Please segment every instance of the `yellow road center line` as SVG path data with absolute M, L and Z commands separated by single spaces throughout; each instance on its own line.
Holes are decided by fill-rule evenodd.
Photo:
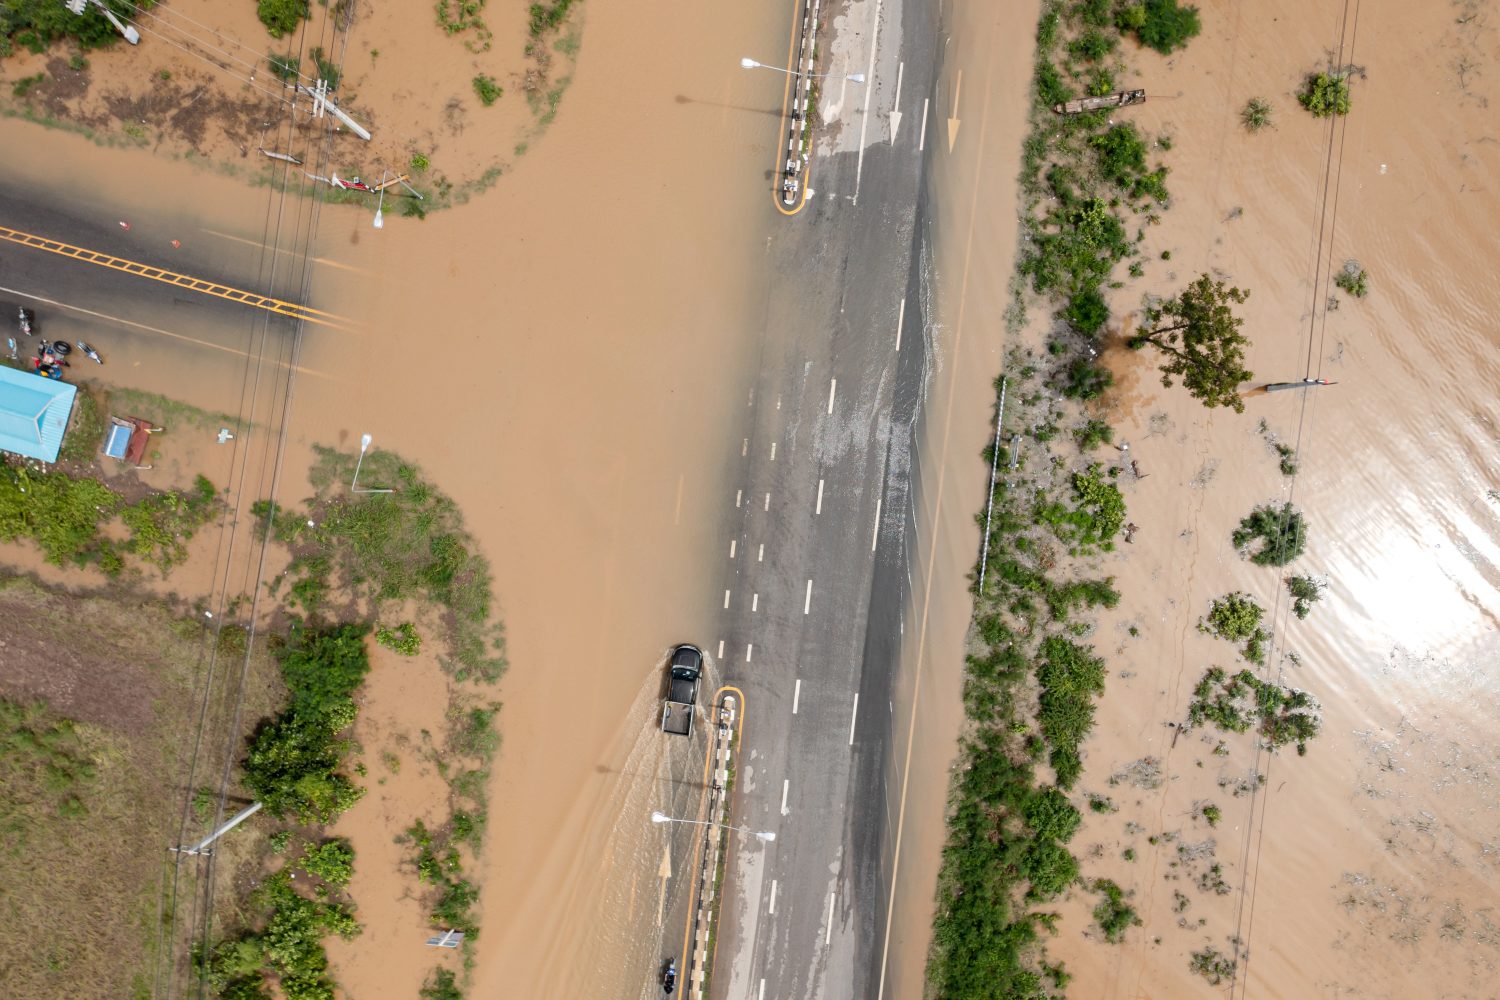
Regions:
M 13 243 L 172 285 L 181 288 L 290 317 L 324 325 L 338 325 L 347 321 L 336 315 L 304 306 L 141 263 L 0 226 L 0 238 Z

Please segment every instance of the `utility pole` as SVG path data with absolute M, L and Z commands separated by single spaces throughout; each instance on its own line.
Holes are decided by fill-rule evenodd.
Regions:
M 139 44 L 140 38 L 139 31 L 132 25 L 125 24 L 100 0 L 92 0 L 93 3 L 129 43 L 133 45 Z M 82 16 L 91 0 L 66 0 L 67 9 L 76 15 Z

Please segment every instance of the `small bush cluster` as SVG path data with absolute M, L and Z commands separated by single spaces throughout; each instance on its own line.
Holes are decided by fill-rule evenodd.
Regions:
M 335 996 L 323 940 L 330 933 L 351 940 L 361 929 L 351 912 L 344 905 L 307 899 L 293 888 L 289 872 L 284 869 L 269 877 L 256 891 L 254 902 L 271 913 L 264 928 L 221 944 L 203 959 L 204 979 L 217 996 L 231 1000 L 261 1000 L 269 996 L 267 974 L 271 973 L 285 1000 L 332 1000 Z
M 1059 539 L 1071 546 L 1070 551 L 1076 555 L 1100 550 L 1109 551 L 1113 549 L 1113 539 L 1123 526 L 1125 513 L 1123 497 L 1115 484 L 1106 480 L 1097 463 L 1085 471 L 1072 474 L 1072 486 L 1075 504 L 1071 507 L 1059 501 L 1039 499 L 1035 509 L 1036 520 L 1051 526 Z
M 1316 736 L 1320 728 L 1317 702 L 1307 693 L 1261 680 L 1247 669 L 1230 676 L 1220 667 L 1211 667 L 1195 688 L 1188 716 L 1189 725 L 1196 726 L 1208 720 L 1223 730 L 1242 733 L 1256 726 L 1266 745 L 1273 750 L 1289 743 L 1296 743 L 1298 755 L 1306 754 L 1306 742 Z
M 329 885 L 341 888 L 347 885 L 353 873 L 354 851 L 349 841 L 344 838 L 333 838 L 314 846 L 309 844 L 305 849 L 300 864 L 304 871 L 322 880 Z
M 1319 600 L 1326 585 L 1310 576 L 1294 575 L 1286 578 L 1285 582 L 1287 589 L 1293 600 L 1292 610 L 1298 619 L 1306 619 L 1310 613 L 1313 604 Z
M 528 9 L 528 27 L 532 38 L 539 38 L 560 26 L 567 17 L 575 0 L 553 0 L 549 3 L 532 3 Z
M 381 645 L 401 655 L 409 657 L 415 656 L 420 652 L 421 638 L 412 623 L 406 622 L 396 627 L 376 626 L 375 639 Z
M 413 861 L 420 880 L 435 887 L 437 891 L 430 912 L 430 920 L 436 927 L 461 931 L 469 936 L 478 932 L 477 917 L 474 911 L 478 901 L 478 889 L 463 876 L 461 857 L 448 832 L 431 832 L 419 819 L 405 833 L 417 850 Z
M 1093 911 L 1093 916 L 1108 942 L 1117 943 L 1123 940 L 1125 932 L 1132 926 L 1140 925 L 1141 921 L 1132 907 L 1127 903 L 1124 891 L 1113 881 L 1106 879 L 1097 879 L 1093 885 L 1094 890 L 1101 893 L 1101 898 Z
M 1212 601 L 1209 614 L 1199 621 L 1197 628 L 1201 632 L 1233 642 L 1245 642 L 1242 652 L 1246 659 L 1257 664 L 1263 664 L 1265 659 L 1264 646 L 1271 636 L 1260 626 L 1263 619 L 1264 609 L 1249 595 L 1242 592 L 1233 592 Z
M 1092 728 L 1094 713 L 1094 698 L 1103 693 L 1105 673 L 1103 660 L 1069 639 L 1051 635 L 1040 646 L 1041 661 L 1036 674 L 1041 687 L 1038 724 L 1051 749 L 1050 760 L 1059 788 L 1070 789 L 1076 783 L 1082 769 L 1079 747 Z
M 1204 977 L 1210 985 L 1217 986 L 1227 980 L 1233 979 L 1237 965 L 1236 960 L 1220 953 L 1215 949 L 1210 947 L 1201 951 L 1193 952 L 1190 961 L 1190 970 Z
M 1133 31 L 1142 45 L 1166 55 L 1185 46 L 1189 40 L 1200 33 L 1201 25 L 1196 7 L 1179 5 L 1178 0 L 1140 0 L 1140 2 L 1127 2 L 1118 10 L 1117 23 L 1122 30 Z
M 1284 566 L 1303 553 L 1306 542 L 1306 525 L 1303 515 L 1287 502 L 1279 508 L 1273 505 L 1260 505 L 1243 519 L 1232 534 L 1231 539 L 1236 549 L 1248 555 L 1254 564 L 1266 566 Z
M 1355 298 L 1364 298 L 1368 293 L 1368 273 L 1357 261 L 1352 259 L 1345 262 L 1343 266 L 1334 279 L 1336 286 Z
M 1298 102 L 1316 118 L 1348 114 L 1350 107 L 1350 92 L 1347 75 L 1318 72 L 1307 76 L 1303 89 L 1298 95 Z

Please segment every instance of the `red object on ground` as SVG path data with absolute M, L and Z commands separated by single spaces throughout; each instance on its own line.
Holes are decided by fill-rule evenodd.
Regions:
M 128 222 L 122 220 L 118 223 L 124 230 L 128 231 L 132 228 Z
M 174 249 L 182 247 L 180 241 L 174 239 L 170 242 Z

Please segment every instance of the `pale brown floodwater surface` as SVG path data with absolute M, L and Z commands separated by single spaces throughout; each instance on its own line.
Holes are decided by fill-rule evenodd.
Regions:
M 1134 62 L 1152 100 L 1128 116 L 1173 141 L 1168 182 L 1175 203 L 1146 238 L 1146 290 L 1168 294 L 1205 269 L 1253 292 L 1244 310 L 1256 383 L 1322 376 L 1340 384 L 1310 391 L 1247 395 L 1245 415 L 1205 410 L 1155 380 L 1150 353 L 1110 352 L 1117 377 L 1113 421 L 1145 477 L 1127 489 L 1130 517 L 1142 530 L 1105 565 L 1125 597 L 1095 636 L 1112 672 L 1085 761 L 1084 790 L 1111 797 L 1119 812 L 1088 815 L 1076 841 L 1087 876 L 1109 876 L 1127 890 L 1144 923 L 1110 946 L 1088 929 L 1094 896 L 1074 891 L 1051 951 L 1075 976 L 1070 995 L 1125 998 L 1201 994 L 1206 985 L 1188 970 L 1189 954 L 1210 946 L 1232 955 L 1236 935 L 1248 950 L 1232 992 L 1237 996 L 1491 997 L 1500 953 L 1500 827 L 1497 638 L 1500 538 L 1495 391 L 1500 365 L 1495 329 L 1500 134 L 1495 127 L 1497 25 L 1491 4 L 1273 3 L 1251 9 L 1207 4 L 1203 35 L 1170 62 L 1145 52 Z M 1324 728 L 1305 756 L 1256 754 L 1252 737 L 1226 736 L 1227 757 L 1211 753 L 1219 735 L 1203 728 L 1174 739 L 1168 723 L 1184 721 L 1192 688 L 1209 664 L 1239 669 L 1232 649 L 1194 630 L 1212 598 L 1239 588 L 1264 604 L 1275 635 L 1268 675 L 1310 692 L 1324 705 Z M 1233 526 L 1256 502 L 1294 501 L 1308 517 L 1308 551 L 1287 570 L 1326 577 L 1330 587 L 1305 622 L 1292 617 L 1280 572 L 1241 561 L 1228 541 Z M 1357 66 L 1352 114 L 1332 128 L 1301 111 L 1291 94 L 1305 72 L 1325 66 L 1333 58 Z M 1361 301 L 1331 287 L 1329 272 L 1351 257 L 1368 269 L 1370 294 Z M 1239 127 L 1238 110 L 1254 95 L 1272 101 L 1277 127 L 1252 136 Z M 1297 449 L 1298 475 L 1285 478 L 1256 424 L 1264 418 L 1268 431 Z M 1258 769 L 1267 784 L 1253 799 L 1223 787 Z M 1217 861 L 1228 893 L 1202 892 L 1194 882 Z M 1205 802 L 1221 806 L 1224 820 L 1213 831 L 1194 813 Z M 1138 306 L 1139 281 L 1117 293 L 1118 313 Z M 1160 764 L 1159 786 L 1138 766 L 1147 756 Z

